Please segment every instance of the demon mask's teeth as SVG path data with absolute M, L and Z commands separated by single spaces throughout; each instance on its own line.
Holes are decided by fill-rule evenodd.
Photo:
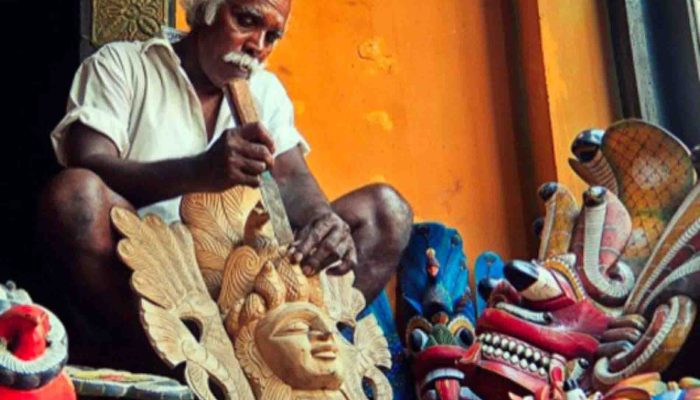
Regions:
M 484 358 L 512 365 L 512 366 L 531 374 L 538 375 L 543 378 L 547 377 L 549 368 L 551 363 L 551 359 L 549 355 L 541 350 L 503 334 L 488 332 L 483 332 L 476 338 L 481 344 L 481 353 Z

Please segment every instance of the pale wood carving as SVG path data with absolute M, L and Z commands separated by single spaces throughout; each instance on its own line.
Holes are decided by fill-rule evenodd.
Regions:
M 113 223 L 125 238 L 118 243 L 117 251 L 122 261 L 134 271 L 131 281 L 132 287 L 141 298 L 141 318 L 152 346 L 163 360 L 172 367 L 186 362 L 185 376 L 194 393 L 201 399 L 216 399 L 209 388 L 209 378 L 220 386 L 228 399 L 254 399 L 252 391 L 233 352 L 231 344 L 221 323 L 221 318 L 215 302 L 211 299 L 197 267 L 192 238 L 186 227 L 178 223 L 168 226 L 158 217 L 149 216 L 142 220 L 128 210 L 113 208 L 111 215 Z M 182 321 L 191 321 L 197 324 L 202 336 L 197 340 Z
M 353 271 L 343 276 L 331 276 L 321 273 L 320 278 L 322 282 L 323 295 L 329 315 L 336 320 L 354 326 L 356 317 L 364 308 L 366 304 L 364 297 L 359 291 L 352 286 L 354 282 L 355 278 Z
M 391 388 L 378 366 L 390 367 L 391 363 L 386 340 L 374 317 L 370 316 L 356 323 L 355 319 L 362 307 L 356 308 L 365 301 L 357 290 L 343 283 L 352 283 L 352 275 L 341 279 L 324 276 L 319 280 L 306 278 L 298 265 L 292 265 L 282 259 L 255 257 L 253 248 L 241 247 L 234 251 L 240 264 L 233 264 L 229 267 L 247 271 L 242 273 L 228 287 L 228 269 L 225 274 L 224 285 L 222 296 L 240 290 L 247 292 L 246 297 L 229 296 L 236 301 L 228 308 L 227 327 L 230 336 L 235 342 L 236 353 L 259 399 L 272 399 L 320 398 L 327 399 L 363 399 L 362 378 L 367 378 L 374 386 L 375 398 L 391 398 Z M 353 343 L 344 339 L 337 330 L 336 324 L 341 321 L 356 327 Z M 326 308 L 331 302 L 335 306 L 336 315 L 344 319 L 333 318 Z M 313 296 L 320 286 L 324 286 L 322 296 Z M 358 311 L 351 316 L 352 307 Z M 320 282 L 331 283 L 327 287 Z M 344 302 L 339 294 L 349 301 Z
M 148 216 L 142 221 L 129 211 L 114 209 L 112 215 L 114 223 L 126 239 L 119 243 L 118 252 L 123 261 L 133 269 L 132 286 L 142 298 L 143 323 L 157 352 L 171 366 L 187 361 L 187 381 L 200 398 L 213 398 L 207 387 L 207 379 L 211 377 L 224 388 L 230 399 L 366 399 L 362 384 L 363 379 L 371 383 L 374 399 L 392 399 L 391 385 L 379 367 L 390 368 L 391 362 L 387 341 L 373 315 L 357 321 L 357 317 L 365 305 L 365 299 L 353 285 L 355 277 L 352 273 L 339 277 L 322 274 L 311 277 L 304 276 L 299 265 L 292 265 L 286 256 L 287 248 L 276 245 L 266 212 L 259 206 L 260 194 L 255 190 L 238 187 L 222 193 L 188 195 L 183 198 L 181 213 L 186 225 L 178 223 L 168 227 L 158 217 Z M 198 343 L 183 323 L 182 319 L 195 321 L 202 329 L 203 337 Z M 338 329 L 339 322 L 355 328 L 352 341 L 346 340 Z
M 259 191 L 251 188 L 241 187 L 219 194 L 197 193 L 184 196 L 181 205 L 181 217 L 191 232 L 194 240 L 197 261 L 206 284 L 213 297 L 217 299 L 221 284 L 225 265 L 232 249 L 245 242 L 256 247 L 265 247 L 264 239 L 272 235 L 271 231 L 260 234 L 259 229 L 272 229 L 266 223 L 265 214 L 260 210 L 253 211 L 259 203 L 261 199 Z M 246 230 L 246 221 L 250 224 Z
M 285 256 L 286 248 L 277 246 L 269 222 L 259 204 L 259 193 L 246 188 L 238 187 L 222 193 L 187 195 L 183 200 L 181 214 L 193 233 L 198 260 L 208 258 L 211 253 L 209 243 L 221 243 L 230 246 L 228 252 L 221 248 L 214 268 L 220 276 L 220 284 L 215 290 L 227 331 L 235 344 L 236 354 L 249 378 L 257 397 L 262 399 L 323 398 L 365 399 L 362 389 L 362 377 L 373 383 L 375 399 L 391 398 L 391 388 L 385 376 L 377 367 L 390 367 L 391 363 L 386 340 L 373 315 L 356 322 L 357 316 L 365 306 L 365 300 L 361 293 L 352 286 L 355 278 L 353 272 L 339 277 L 322 274 L 311 277 L 304 276 L 299 266 L 290 264 Z M 314 356 L 305 362 L 290 357 L 286 363 L 279 361 L 286 350 L 295 355 L 294 346 L 313 349 L 315 338 L 324 335 L 337 346 L 337 360 L 327 360 L 337 371 L 333 378 L 313 370 L 304 372 L 303 365 L 313 364 Z M 289 350 L 258 330 L 259 323 L 267 327 L 283 323 L 296 313 L 300 314 L 297 329 L 308 331 L 298 335 L 288 343 Z M 356 328 L 353 344 L 344 339 L 336 329 L 339 322 Z M 220 205 L 227 211 L 213 213 L 200 210 Z M 333 358 L 329 353 L 320 357 Z M 319 382 L 325 382 L 325 386 L 318 387 Z M 227 209 L 227 205 L 236 205 Z

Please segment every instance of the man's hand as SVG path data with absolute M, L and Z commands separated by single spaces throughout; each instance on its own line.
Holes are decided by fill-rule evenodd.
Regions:
M 222 135 L 210 149 L 199 157 L 202 178 L 204 179 L 203 190 L 208 191 L 222 191 L 237 185 L 244 185 L 252 187 L 258 187 L 260 174 L 274 165 L 274 159 L 273 155 L 275 151 L 273 140 L 265 128 L 259 123 L 253 123 L 225 131 Z
M 355 267 L 357 263 L 357 255 L 354 241 L 351 235 L 351 228 L 335 212 L 329 211 L 312 220 L 309 224 L 300 231 L 295 242 L 289 250 L 292 262 L 301 263 L 303 271 L 307 276 L 318 272 L 327 267 L 333 266 L 329 273 L 335 275 L 343 275 Z

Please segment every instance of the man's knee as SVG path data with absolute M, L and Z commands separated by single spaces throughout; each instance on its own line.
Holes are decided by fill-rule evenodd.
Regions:
M 78 216 L 85 217 L 94 213 L 95 209 L 106 201 L 105 185 L 99 176 L 88 169 L 65 169 L 49 182 L 43 194 L 41 206 L 41 213 L 50 212 L 46 216 L 54 219 L 68 216 L 72 218 Z M 82 218 L 78 218 L 77 223 L 85 222 Z
M 384 232 L 398 239 L 407 239 L 410 233 L 413 222 L 413 213 L 409 204 L 396 189 L 389 185 L 383 184 L 374 184 L 364 188 L 371 199 L 374 214 L 378 224 L 387 232 Z
M 66 169 L 51 180 L 43 193 L 39 211 L 39 229 L 53 242 L 63 242 L 67 241 L 74 245 L 91 247 L 92 251 L 109 251 L 110 241 L 103 237 L 109 232 L 108 214 L 112 202 L 109 190 L 99 176 L 91 171 L 84 169 Z

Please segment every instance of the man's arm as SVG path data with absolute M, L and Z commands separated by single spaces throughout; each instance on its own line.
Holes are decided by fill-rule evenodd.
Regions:
M 96 173 L 113 190 L 125 198 L 137 208 L 187 193 L 207 191 L 212 192 L 224 190 L 236 185 L 245 185 L 255 187 L 259 184 L 258 175 L 273 165 L 274 146 L 270 137 L 260 124 L 251 124 L 225 132 L 208 151 L 197 156 L 146 163 L 121 159 L 113 142 L 103 135 L 82 123 L 75 122 L 66 138 L 65 147 L 68 166 L 86 168 Z
M 309 170 L 300 148 L 297 147 L 278 156 L 272 169 L 272 173 L 278 184 L 291 223 L 294 228 L 299 228 L 295 242 L 289 252 L 294 262 L 301 263 L 305 273 L 309 275 L 333 264 L 339 262 L 331 271 L 335 274 L 342 274 L 347 272 L 357 264 L 357 256 L 354 242 L 351 233 L 351 228 L 333 211 L 332 207 Z

